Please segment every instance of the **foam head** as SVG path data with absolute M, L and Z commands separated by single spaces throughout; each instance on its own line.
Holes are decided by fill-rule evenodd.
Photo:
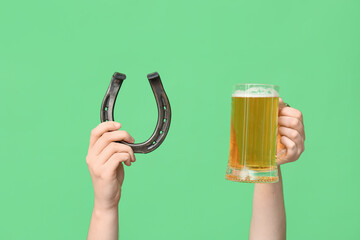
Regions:
M 258 87 L 252 87 L 246 90 L 236 90 L 232 95 L 232 97 L 279 97 L 279 96 L 278 92 L 274 89 L 270 88 Z

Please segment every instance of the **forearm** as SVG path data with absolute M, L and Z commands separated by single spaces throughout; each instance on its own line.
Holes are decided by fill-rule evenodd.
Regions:
M 103 209 L 97 208 L 96 204 L 94 204 L 94 207 L 91 219 L 88 235 L 87 239 L 90 240 L 118 240 L 118 208 L 117 206 L 113 208 L 109 209 Z
M 253 199 L 253 206 L 249 237 L 250 240 L 286 240 L 286 223 L 284 203 L 282 180 L 280 168 L 278 168 L 279 176 L 279 182 L 275 183 L 261 183 L 255 184 Z

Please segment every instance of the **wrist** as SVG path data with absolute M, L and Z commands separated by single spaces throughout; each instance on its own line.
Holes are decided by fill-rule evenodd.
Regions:
M 100 206 L 94 204 L 93 212 L 92 215 L 92 219 L 91 221 L 97 225 L 97 228 L 108 228 L 106 227 L 111 226 L 115 223 L 118 224 L 118 208 L 117 206 L 112 208 L 106 208 L 98 207 Z
M 117 191 L 116 193 L 106 194 L 100 193 L 95 192 L 94 199 L 94 209 L 104 211 L 109 211 L 117 209 L 120 199 L 121 195 L 121 191 Z
M 104 213 L 118 211 L 118 205 L 119 201 L 114 200 L 113 202 L 106 202 L 100 201 L 96 199 L 95 198 L 94 205 L 94 211 L 96 211 L 100 213 Z
M 118 213 L 118 207 L 117 205 L 112 207 L 108 207 L 104 208 L 104 207 L 97 205 L 99 204 L 94 204 L 93 212 L 95 215 L 100 217 L 105 216 L 113 215 Z

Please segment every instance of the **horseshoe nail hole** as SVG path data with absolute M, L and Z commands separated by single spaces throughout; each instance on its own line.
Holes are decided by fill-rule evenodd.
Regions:
M 167 120 L 168 119 L 164 119 L 163 122 L 166 122 Z
M 156 141 L 153 141 L 152 143 L 153 145 L 156 144 Z
M 167 109 L 165 105 L 164 108 L 165 111 Z
M 108 107 L 105 107 L 105 111 L 109 110 L 108 109 Z
M 163 134 L 163 131 L 160 131 L 160 134 Z

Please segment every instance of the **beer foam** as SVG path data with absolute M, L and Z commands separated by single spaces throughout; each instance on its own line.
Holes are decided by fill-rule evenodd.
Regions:
M 236 90 L 232 95 L 232 97 L 279 97 L 279 96 L 278 92 L 274 89 L 270 88 L 257 87 L 253 87 L 243 91 L 245 90 Z

